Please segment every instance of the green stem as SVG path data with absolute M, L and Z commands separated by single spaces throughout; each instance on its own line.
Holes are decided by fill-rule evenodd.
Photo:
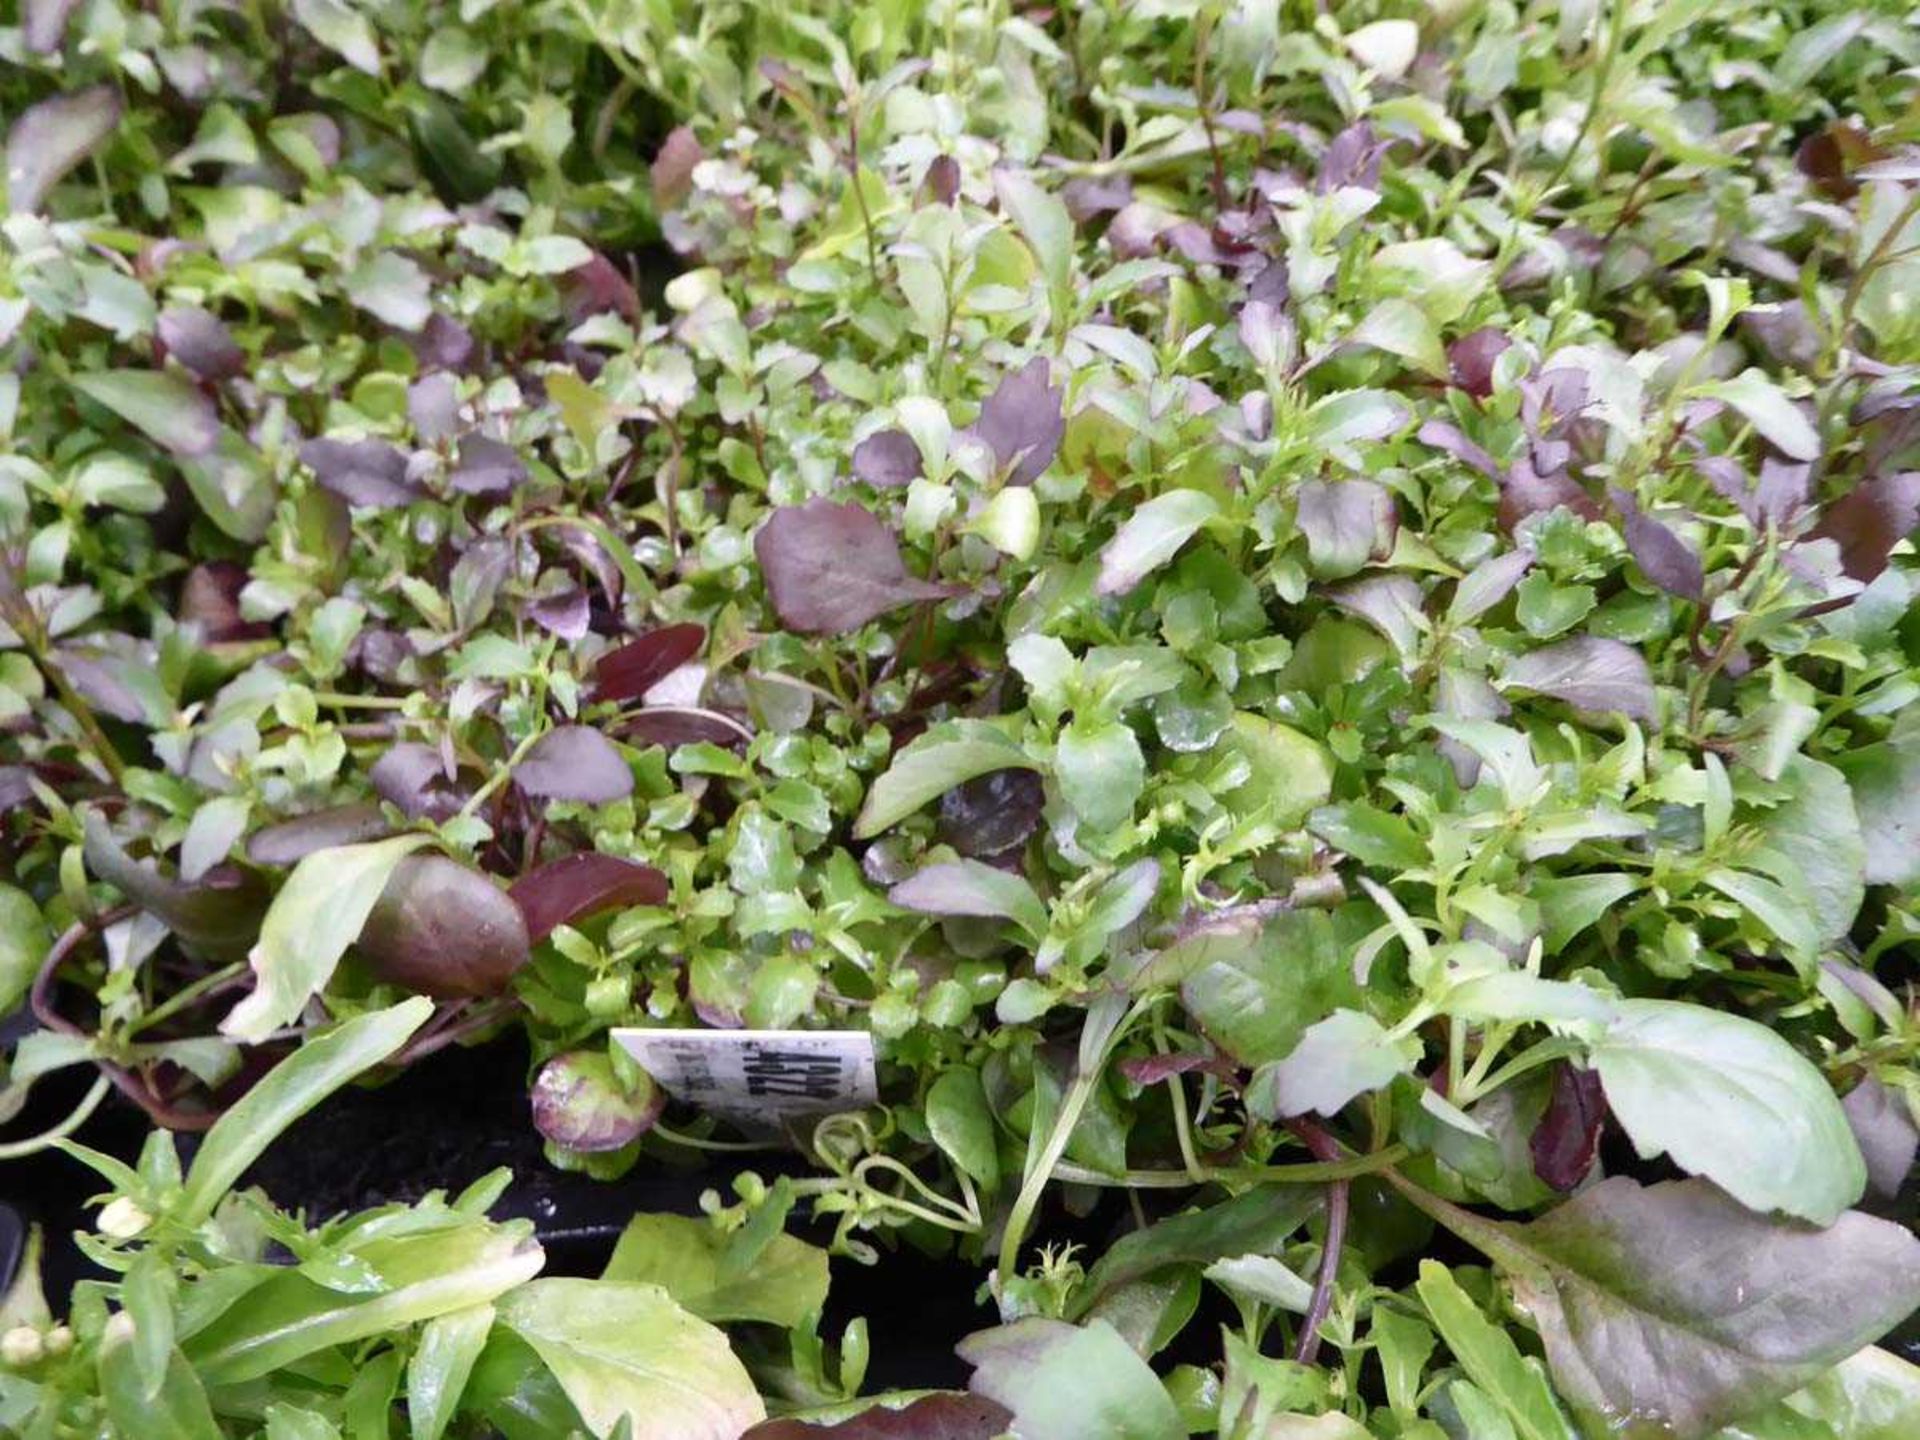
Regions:
M 71 1113 L 55 1126 L 33 1137 L 0 1145 L 0 1161 L 16 1159 L 31 1155 L 45 1149 L 79 1129 L 90 1117 L 105 1097 L 111 1083 L 107 1076 L 101 1074 Z

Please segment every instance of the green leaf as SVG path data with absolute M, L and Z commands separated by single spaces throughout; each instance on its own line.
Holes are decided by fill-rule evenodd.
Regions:
M 746 1426 L 765 1417 L 755 1386 L 717 1329 L 686 1312 L 658 1285 L 572 1279 L 543 1279 L 520 1287 L 499 1304 L 499 1321 L 537 1351 L 593 1434 L 608 1437 L 624 1421 L 630 1440 L 736 1440 Z
M 970 1336 L 957 1347 L 962 1358 L 976 1367 L 970 1388 L 1014 1412 L 1013 1432 L 1025 1440 L 1085 1440 L 1096 1435 L 1103 1440 L 1183 1440 L 1187 1432 L 1168 1394 L 1147 1364 L 1105 1320 L 1078 1326 L 1034 1316 Z
M 117 1433 L 146 1440 L 223 1440 L 223 1432 L 216 1420 L 199 1376 L 176 1347 L 167 1350 L 165 1370 L 157 1390 L 149 1389 L 142 1378 L 133 1340 L 119 1326 L 111 1326 L 100 1347 L 98 1366 L 101 1397 Z
M 1306 1185 L 1267 1185 L 1158 1221 L 1144 1229 L 1130 1231 L 1113 1243 L 1090 1270 L 1085 1285 L 1076 1293 L 1071 1314 L 1075 1319 L 1121 1287 L 1178 1266 L 1203 1267 L 1218 1259 L 1247 1254 L 1277 1254 L 1320 1204 L 1319 1188 Z
M 187 380 L 171 372 L 123 369 L 73 376 L 72 385 L 96 403 L 114 412 L 162 447 L 183 456 L 201 456 L 212 450 L 222 434 L 218 414 L 206 396 Z
M 1870 1346 L 1853 1354 L 1807 1386 L 1759 1415 L 1718 1432 L 1713 1440 L 1908 1440 L 1920 1430 L 1920 1368 L 1882 1349 Z
M 183 1351 L 209 1386 L 234 1385 L 273 1374 L 310 1356 L 524 1292 L 545 1261 L 525 1221 L 503 1226 L 476 1220 L 423 1233 L 400 1232 L 359 1239 L 352 1254 L 380 1278 L 381 1290 L 355 1293 L 328 1288 L 296 1270 L 283 1270 L 266 1279 L 183 1343 Z
M 1406 299 L 1390 298 L 1380 302 L 1344 338 L 1344 345 L 1370 347 L 1398 356 L 1435 378 L 1445 378 L 1449 372 L 1447 357 L 1437 329 L 1424 310 Z
M 392 1055 L 432 1015 L 433 1003 L 424 997 L 414 997 L 390 1008 L 357 1016 L 305 1044 L 275 1067 L 214 1123 L 197 1151 L 173 1216 L 182 1224 L 193 1227 L 210 1216 L 222 1198 L 259 1155 L 295 1120 L 368 1069 Z
M 1341 1009 L 1308 1027 L 1293 1050 L 1284 1059 L 1263 1065 L 1255 1074 L 1247 1090 L 1247 1107 L 1263 1118 L 1271 1119 L 1315 1112 L 1330 1117 L 1359 1095 L 1381 1088 L 1411 1068 L 1419 1053 L 1418 1041 L 1394 1040 L 1371 1016 L 1357 1010 Z
M 999 729 L 982 721 L 960 720 L 935 726 L 897 753 L 888 769 L 873 783 L 853 828 L 854 839 L 870 839 L 952 788 L 983 774 L 1012 768 L 1035 769 L 1039 768 L 1014 741 Z
M 660 1286 L 678 1304 L 699 1318 L 713 1322 L 754 1321 L 792 1329 L 801 1327 L 823 1307 L 829 1284 L 827 1252 L 783 1233 L 774 1234 L 743 1275 L 731 1276 L 724 1265 L 731 1238 L 704 1220 L 665 1214 L 640 1214 L 627 1224 L 603 1273 L 603 1280 Z
M 944 1071 L 928 1090 L 924 1108 L 928 1128 L 936 1144 L 964 1172 L 984 1189 L 997 1188 L 1000 1170 L 994 1118 L 978 1072 L 972 1068 L 958 1067 Z
M 1475 1385 L 1502 1410 L 1521 1440 L 1573 1440 L 1572 1429 L 1559 1407 L 1540 1363 L 1523 1355 L 1505 1330 L 1491 1323 L 1443 1265 L 1423 1259 L 1415 1288 L 1433 1325 Z
M 295 18 L 320 43 L 339 55 L 355 68 L 375 77 L 381 73 L 380 55 L 374 30 L 367 18 L 345 0 L 293 0 L 292 8 Z
M 52 943 L 52 932 L 38 906 L 27 893 L 10 885 L 0 884 L 0 1018 L 10 1013 L 26 995 Z
M 134 1324 L 130 1357 L 141 1395 L 150 1400 L 157 1396 L 164 1382 L 175 1350 L 174 1304 L 175 1278 L 167 1251 L 147 1248 L 136 1257 L 123 1278 L 121 1296 L 123 1309 Z
M 496 1310 L 492 1304 L 482 1304 L 437 1316 L 422 1328 L 419 1341 L 407 1362 L 406 1391 L 411 1440 L 441 1440 L 458 1409 L 469 1378 L 493 1328 Z
M 1299 824 L 1313 808 L 1331 796 L 1334 760 L 1324 746 L 1291 727 L 1244 710 L 1235 712 L 1229 732 L 1222 737 L 1222 746 L 1244 757 L 1252 769 L 1249 778 L 1222 797 L 1240 814 L 1285 828 Z
M 1850 1211 L 1825 1230 L 1757 1215 L 1705 1181 L 1679 1181 L 1647 1186 L 1616 1176 L 1592 1187 L 1541 1219 L 1522 1225 L 1487 1220 L 1396 1178 L 1401 1194 L 1497 1261 L 1540 1330 L 1557 1392 L 1592 1434 L 1645 1433 L 1697 1440 L 1797 1389 L 1883 1333 L 1920 1304 L 1920 1242 L 1902 1226 Z
M 1361 802 L 1349 802 L 1313 810 L 1308 823 L 1313 833 L 1343 852 L 1367 865 L 1396 872 L 1419 868 L 1429 861 L 1428 848 L 1404 817 Z
M 1638 888 L 1642 884 L 1636 876 L 1620 872 L 1591 872 L 1566 876 L 1544 876 L 1534 879 L 1528 891 L 1529 897 L 1537 903 L 1544 923 L 1543 946 L 1548 955 L 1560 953 L 1579 934 Z
M 1759 369 L 1750 368 L 1729 379 L 1693 387 L 1696 394 L 1723 401 L 1737 411 L 1771 444 L 1791 459 L 1811 462 L 1820 456 L 1822 447 L 1818 433 L 1791 399 Z
M 1667 1153 L 1680 1168 L 1711 1180 L 1752 1209 L 1781 1211 L 1825 1226 L 1861 1197 L 1866 1183 L 1865 1163 L 1837 1098 L 1818 1069 L 1771 1029 L 1739 1016 L 1683 1002 L 1630 999 L 1619 1003 L 1619 1017 L 1590 1051 L 1611 1108 L 1644 1159 Z
M 1136 587 L 1143 578 L 1169 561 L 1201 527 L 1220 513 L 1218 503 L 1204 491 L 1180 489 L 1158 495 L 1136 508 L 1102 550 L 1096 593 L 1102 595 L 1124 594 Z
M 1822 941 L 1836 940 L 1848 932 L 1864 898 L 1867 849 L 1847 780 L 1832 766 L 1798 755 L 1785 766 L 1780 779 L 1790 792 L 1786 800 L 1757 816 L 1761 850 L 1747 861 L 1756 869 L 1763 869 L 1786 888 L 1806 894 Z
M 1085 825 L 1100 831 L 1113 830 L 1127 823 L 1146 782 L 1145 760 L 1133 730 L 1118 720 L 1090 721 L 1078 715 L 1059 735 L 1055 755 L 1055 775 L 1061 791 Z
M 1920 729 L 1897 734 L 1888 741 L 1848 753 L 1837 761 L 1852 789 L 1865 848 L 1864 877 L 1869 884 L 1911 887 L 1920 883 Z
M 1147 972 L 1157 983 L 1180 982 L 1182 1003 L 1205 1035 L 1240 1064 L 1250 1067 L 1281 1059 L 1297 1046 L 1307 1027 L 1339 1008 L 1359 1005 L 1361 997 L 1348 953 L 1339 942 L 1330 916 L 1318 910 L 1287 910 L 1273 915 L 1230 913 L 1199 928 L 1154 959 Z
M 1751 873 L 1721 867 L 1709 871 L 1702 877 L 1707 885 L 1733 899 L 1765 926 L 1781 943 L 1788 957 L 1805 973 L 1810 973 L 1821 947 L 1819 928 L 1813 913 L 1811 899 L 1798 896 L 1777 882 Z
M 274 1031 L 293 1022 L 311 996 L 324 987 L 348 947 L 356 940 L 401 859 L 432 841 L 426 834 L 407 834 L 369 843 L 329 848 L 309 854 L 297 864 L 265 915 L 259 937 L 248 958 L 255 975 L 255 989 L 222 1021 L 221 1031 L 233 1039 L 258 1044 Z
M 925 867 L 890 889 L 887 896 L 894 905 L 927 914 L 1011 919 L 1037 941 L 1048 929 L 1048 911 L 1025 877 L 969 858 Z

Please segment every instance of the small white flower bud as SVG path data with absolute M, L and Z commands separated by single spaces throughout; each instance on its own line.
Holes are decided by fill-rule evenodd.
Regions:
M 49 1355 L 57 1357 L 64 1355 L 72 1349 L 74 1342 L 74 1333 L 67 1324 L 58 1324 L 48 1331 L 44 1337 L 46 1350 Z
M 0 1336 L 0 1361 L 11 1367 L 19 1368 L 31 1365 L 41 1359 L 44 1353 L 44 1342 L 41 1333 L 31 1326 L 21 1325 L 10 1329 Z
M 143 1233 L 153 1220 L 139 1205 L 129 1198 L 122 1196 L 111 1201 L 102 1211 L 96 1224 L 100 1233 L 116 1239 L 131 1239 Z

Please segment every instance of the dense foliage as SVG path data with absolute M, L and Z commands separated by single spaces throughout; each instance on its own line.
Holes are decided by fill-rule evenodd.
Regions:
M 1054 7 L 671 0 L 256 0 L 240 5 L 26 0 L 0 38 L 9 210 L 0 237 L 0 780 L 11 885 L 0 888 L 0 1014 L 26 1007 L 0 1112 L 69 1066 L 99 1075 L 48 1145 L 114 1098 L 205 1141 L 185 1171 L 165 1134 L 134 1165 L 88 1153 L 115 1191 L 88 1251 L 111 1271 L 57 1328 L 29 1286 L 8 1301 L 0 1424 L 33 1435 L 607 1434 L 731 1440 L 773 1410 L 759 1436 L 1568 1440 L 1577 1433 L 1790 1440 L 1920 1433 L 1920 1372 L 1873 1344 L 1920 1306 L 1910 1181 L 1920 1128 L 1920 558 L 1920 30 L 1900 3 L 1122 0 Z M 808 1162 L 806 1179 L 737 1178 L 706 1220 L 640 1216 L 604 1281 L 545 1279 L 524 1229 L 485 1218 L 499 1186 L 346 1219 L 288 1216 L 233 1185 L 283 1123 L 353 1076 L 518 1028 L 532 1037 L 531 1111 L 554 1163 L 598 1174 L 779 1142 Z M 964 1342 L 974 1390 L 854 1414 L 866 1338 L 818 1339 L 826 1256 L 781 1230 L 792 1216 L 851 1264 L 908 1244 L 973 1260 L 1003 1323 Z M 881 1103 L 767 1138 L 669 1096 L 608 1035 L 621 1025 L 870 1031 Z M 1118 1189 L 1138 1221 L 1103 1251 L 1043 1242 Z

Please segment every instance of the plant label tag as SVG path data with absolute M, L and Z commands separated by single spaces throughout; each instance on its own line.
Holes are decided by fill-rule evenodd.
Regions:
M 620 1028 L 611 1035 L 670 1095 L 711 1112 L 776 1124 L 785 1118 L 857 1109 L 878 1101 L 872 1036 L 867 1031 L 801 1031 Z

